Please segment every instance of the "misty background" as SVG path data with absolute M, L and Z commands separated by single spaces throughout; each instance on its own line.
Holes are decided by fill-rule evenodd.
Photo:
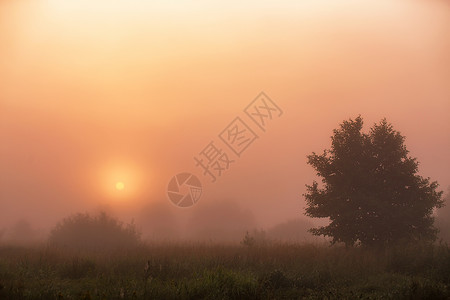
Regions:
M 325 220 L 311 220 L 303 215 L 305 185 L 316 179 L 313 168 L 306 164 L 306 155 L 329 147 L 332 131 L 343 120 L 361 115 L 367 128 L 385 116 L 404 137 L 411 156 L 418 158 L 420 175 L 438 181 L 448 202 L 450 151 L 450 7 L 446 1 L 348 1 L 256 2 L 224 6 L 203 1 L 183 1 L 176 7 L 161 1 L 146 4 L 136 1 L 126 5 L 116 1 L 101 8 L 84 1 L 1 1 L 0 7 L 0 242 L 33 243 L 44 240 L 58 221 L 77 212 L 97 213 L 105 211 L 127 223 L 134 220 L 146 239 L 171 240 L 240 241 L 246 231 L 263 230 L 269 238 L 303 241 L 313 239 L 305 230 Z M 192 160 L 211 140 L 218 141 L 218 135 L 263 90 L 285 113 L 271 123 L 266 132 L 258 131 L 259 137 L 214 184 Z M 199 202 L 191 208 L 180 209 L 167 200 L 166 191 L 170 177 L 181 172 L 190 172 L 200 177 L 204 190 Z M 443 238 L 448 239 L 450 210 L 448 205 L 436 213 Z M 118 194 L 113 185 L 126 176 L 126 193 Z

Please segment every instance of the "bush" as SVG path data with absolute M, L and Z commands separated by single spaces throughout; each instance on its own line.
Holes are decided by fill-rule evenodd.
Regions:
M 50 234 L 49 241 L 50 244 L 58 247 L 70 248 L 76 250 L 102 251 L 107 250 L 119 250 L 135 248 L 141 243 L 141 234 L 137 229 L 134 222 L 126 225 L 103 212 L 96 216 L 91 216 L 87 213 L 83 214 L 80 213 L 66 218 L 57 224 Z

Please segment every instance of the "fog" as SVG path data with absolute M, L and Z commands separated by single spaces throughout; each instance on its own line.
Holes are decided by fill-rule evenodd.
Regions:
M 240 241 L 246 232 L 263 232 L 267 237 L 289 240 L 312 240 L 306 230 L 322 221 L 304 217 L 304 194 L 306 185 L 317 179 L 314 169 L 306 163 L 306 156 L 314 151 L 319 153 L 330 146 L 330 136 L 343 120 L 363 116 L 366 130 L 384 117 L 405 136 L 410 155 L 418 158 L 420 175 L 439 181 L 441 191 L 450 187 L 450 6 L 444 1 L 345 1 L 292 1 L 233 3 L 226 7 L 204 1 L 182 1 L 176 8 L 162 1 L 121 3 L 96 1 L 0 1 L 0 241 L 26 244 L 44 241 L 57 222 L 76 213 L 105 211 L 126 223 L 134 221 L 146 240 L 171 240 Z M 167 187 L 172 176 L 183 172 L 195 174 L 202 183 L 202 195 L 196 204 L 187 208 L 176 207 L 168 198 Z M 212 140 L 235 160 L 214 183 L 193 160 Z M 237 117 L 241 117 L 259 136 L 239 157 L 220 141 L 219 134 Z M 282 109 L 282 115 L 272 119 L 264 132 L 245 115 L 244 109 L 263 91 Z M 442 208 L 440 224 L 448 224 L 449 214 Z M 124 182 L 123 191 L 116 188 L 117 182 Z

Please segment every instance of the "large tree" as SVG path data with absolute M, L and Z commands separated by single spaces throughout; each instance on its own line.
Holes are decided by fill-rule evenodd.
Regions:
M 329 225 L 309 230 L 315 235 L 331 236 L 333 243 L 342 242 L 351 247 L 357 243 L 368 246 L 381 246 L 399 242 L 408 242 L 421 240 L 430 241 L 435 240 L 437 231 L 434 226 L 433 209 L 442 206 L 442 192 L 437 191 L 438 184 L 418 175 L 418 163 L 416 159 L 409 156 L 404 143 L 405 138 L 384 119 L 370 129 L 369 133 L 362 133 L 363 121 L 361 117 L 345 121 L 333 132 L 331 148 L 320 154 L 313 153 L 308 156 L 308 163 L 317 171 L 317 175 L 322 178 L 322 185 L 314 181 L 311 185 L 307 185 L 307 191 L 304 195 L 307 203 L 306 216 L 330 219 Z

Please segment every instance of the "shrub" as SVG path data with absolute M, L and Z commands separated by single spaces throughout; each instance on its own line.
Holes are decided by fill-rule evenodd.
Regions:
M 79 213 L 66 218 L 59 222 L 52 231 L 49 238 L 49 243 L 54 246 L 74 249 L 75 250 L 82 250 L 97 251 L 127 249 L 134 248 L 140 244 L 141 240 L 141 234 L 137 229 L 133 222 L 126 225 L 103 212 L 95 216 L 91 216 L 87 213 L 83 214 Z

